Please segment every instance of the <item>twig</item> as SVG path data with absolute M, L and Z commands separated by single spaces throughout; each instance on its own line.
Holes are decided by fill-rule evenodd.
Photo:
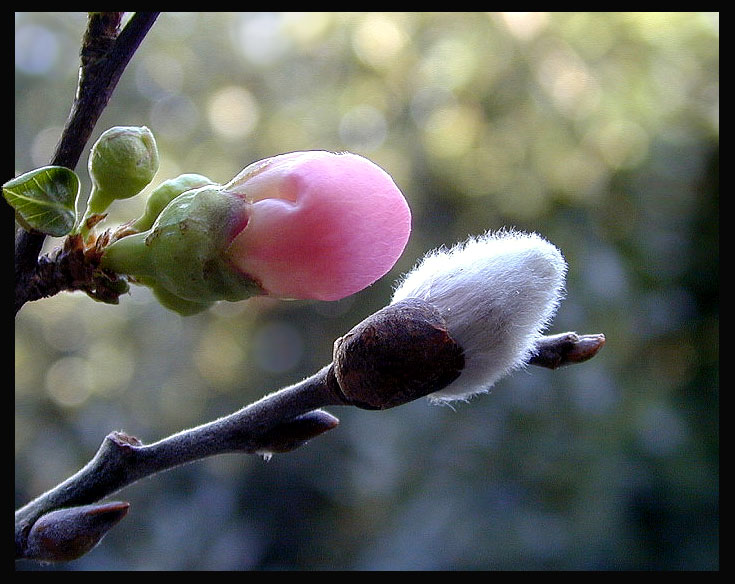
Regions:
M 73 552 L 78 551 L 80 555 L 91 549 L 90 538 L 96 537 L 95 543 L 123 516 L 119 501 L 110 510 L 109 505 L 92 505 L 98 501 L 141 479 L 172 468 L 208 457 L 230 452 L 269 454 L 294 450 L 312 438 L 337 426 L 338 419 L 318 408 L 334 405 L 353 405 L 369 409 L 383 409 L 372 405 L 364 405 L 346 397 L 335 375 L 334 365 L 330 364 L 301 382 L 273 393 L 234 413 L 209 423 L 183 431 L 147 446 L 138 439 L 122 432 L 113 432 L 105 438 L 94 458 L 76 474 L 18 510 L 15 517 L 16 558 L 66 561 Z M 538 344 L 539 352 L 528 363 L 554 368 L 564 364 L 574 364 L 590 358 L 604 345 L 604 336 L 565 333 L 541 338 Z M 386 320 L 385 311 L 380 311 L 353 329 L 357 331 L 372 323 Z M 52 515 L 55 510 L 74 508 L 86 506 L 78 512 Z M 405 395 L 401 403 L 405 403 L 425 394 L 426 387 L 414 395 Z M 42 521 L 46 538 L 36 537 L 37 525 Z M 427 378 L 436 379 L 441 376 L 435 371 L 427 371 Z M 394 407 L 393 398 L 386 393 L 386 407 Z M 364 346 L 354 352 L 362 359 L 367 350 Z M 94 529 L 89 534 L 90 514 L 94 516 Z M 63 522 L 64 529 L 56 528 L 56 521 Z M 59 543 L 59 533 L 66 537 Z
M 176 434 L 149 445 L 144 445 L 140 440 L 123 432 L 113 432 L 105 438 L 94 458 L 76 474 L 18 510 L 15 516 L 16 559 L 52 559 L 47 548 L 42 555 L 37 546 L 29 547 L 29 535 L 35 523 L 53 510 L 91 504 L 147 476 L 211 456 L 232 452 L 269 454 L 293 450 L 312 438 L 337 426 L 337 418 L 316 408 L 344 403 L 339 393 L 334 391 L 334 375 L 331 365 L 299 383 L 269 395 L 237 412 L 214 421 Z M 85 518 L 85 514 L 79 514 L 80 521 Z
M 159 12 L 138 12 L 133 15 L 123 30 L 118 33 L 123 12 L 96 12 L 90 14 L 82 45 L 79 82 L 69 116 L 50 164 L 67 167 L 73 170 L 76 166 L 96 124 L 128 63 L 157 18 Z M 34 273 L 39 267 L 38 258 L 45 240 L 44 233 L 19 229 L 16 236 L 15 251 L 15 313 L 19 311 L 25 302 L 38 299 L 39 287 L 28 284 L 34 279 Z

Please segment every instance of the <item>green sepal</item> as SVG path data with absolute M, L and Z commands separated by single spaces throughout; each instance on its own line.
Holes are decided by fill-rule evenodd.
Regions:
M 211 185 L 187 191 L 176 197 L 161 212 L 150 229 L 122 237 L 107 246 L 101 259 L 101 266 L 105 269 L 132 276 L 137 282 L 150 287 L 164 306 L 184 315 L 199 313 L 215 302 L 223 300 L 235 302 L 264 293 L 258 283 L 232 265 L 227 252 L 232 239 L 248 220 L 248 203 L 239 196 L 223 190 L 220 185 Z
M 239 197 L 223 190 L 218 185 L 191 190 L 175 198 L 159 216 L 146 237 L 146 246 L 149 250 L 155 277 L 164 287 L 179 297 L 197 302 L 209 302 L 221 300 L 238 301 L 263 293 L 258 284 L 235 269 L 224 254 L 246 211 L 247 203 Z
M 153 190 L 148 197 L 145 210 L 143 215 L 133 223 L 131 227 L 139 231 L 149 230 L 160 214 L 163 209 L 176 197 L 188 191 L 208 185 L 216 184 L 213 181 L 204 176 L 192 173 L 188 173 L 165 181 Z
M 212 306 L 214 302 L 205 302 L 203 303 L 187 300 L 177 296 L 151 279 L 144 279 L 141 283 L 148 285 L 152 290 L 157 300 L 163 307 L 178 313 L 182 316 L 191 316 L 202 312 Z
M 46 166 L 28 172 L 3 184 L 3 196 L 15 211 L 18 223 L 26 230 L 35 230 L 54 237 L 62 237 L 71 232 L 76 222 L 76 204 L 80 189 L 80 181 L 75 172 L 67 168 L 59 166 Z

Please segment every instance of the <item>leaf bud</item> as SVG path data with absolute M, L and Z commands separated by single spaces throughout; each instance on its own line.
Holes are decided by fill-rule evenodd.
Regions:
M 153 179 L 159 167 L 159 160 L 156 142 L 152 132 L 146 127 L 126 127 L 121 126 L 108 129 L 100 136 L 91 149 L 88 164 L 89 173 L 92 183 L 92 190 L 88 203 L 88 215 L 103 213 L 114 200 L 132 197 L 144 189 Z
M 367 318 L 334 343 L 333 364 L 335 377 L 346 402 L 365 409 L 385 409 L 404 404 L 442 389 L 459 377 L 464 367 L 463 349 L 449 333 L 445 319 L 434 306 L 418 298 L 410 298 L 386 307 Z

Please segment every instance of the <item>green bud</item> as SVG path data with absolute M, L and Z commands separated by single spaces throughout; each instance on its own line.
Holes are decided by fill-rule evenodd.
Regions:
M 102 258 L 102 267 L 120 273 L 134 276 L 137 280 L 152 287 L 159 297 L 163 297 L 170 303 L 181 300 L 200 305 L 221 300 L 238 301 L 263 292 L 258 283 L 234 267 L 226 254 L 232 239 L 242 229 L 248 218 L 248 201 L 215 185 L 188 191 L 178 196 L 165 207 L 149 230 L 121 238 L 108 246 Z
M 155 297 L 162 306 L 183 316 L 190 316 L 201 312 L 212 306 L 212 302 L 201 303 L 183 299 L 175 295 L 159 284 L 152 278 L 141 277 L 137 282 L 150 287 Z
M 198 174 L 183 174 L 175 178 L 171 179 L 164 182 L 151 192 L 148 198 L 144 214 L 132 224 L 132 228 L 141 231 L 149 230 L 161 212 L 173 199 L 187 191 L 191 190 L 215 183 L 206 177 Z
M 88 166 L 93 189 L 89 199 L 87 215 L 103 213 L 114 200 L 130 198 L 144 189 L 153 179 L 158 169 L 159 161 L 156 143 L 153 135 L 147 127 L 113 127 L 102 134 L 91 149 Z

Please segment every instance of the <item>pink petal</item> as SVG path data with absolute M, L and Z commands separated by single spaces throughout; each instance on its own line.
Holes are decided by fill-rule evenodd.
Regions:
M 234 238 L 229 251 L 233 263 L 241 270 L 258 281 L 269 294 L 280 297 L 336 300 L 354 293 L 373 283 L 391 269 L 405 248 L 411 228 L 411 215 L 405 198 L 387 173 L 369 160 L 351 153 L 337 154 L 322 151 L 283 154 L 248 168 L 225 187 L 253 202 L 251 215 L 245 228 Z

